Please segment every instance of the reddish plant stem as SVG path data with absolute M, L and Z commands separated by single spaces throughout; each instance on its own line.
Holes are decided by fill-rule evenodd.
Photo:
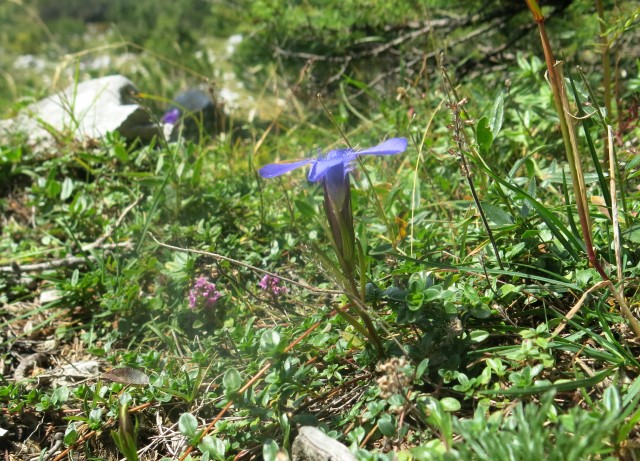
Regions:
M 548 72 L 548 78 L 551 86 L 558 115 L 567 158 L 571 173 L 577 209 L 588 259 L 590 263 L 605 281 L 609 279 L 598 259 L 594 249 L 591 233 L 589 214 L 582 170 L 575 131 L 566 116 L 566 111 L 569 107 L 568 100 L 564 86 L 562 73 L 553 54 L 544 24 L 545 20 L 536 0 L 525 0 L 537 23 Z

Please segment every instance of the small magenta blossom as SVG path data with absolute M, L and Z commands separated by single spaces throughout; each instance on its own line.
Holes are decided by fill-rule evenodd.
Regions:
M 201 276 L 194 285 L 189 294 L 189 306 L 192 310 L 198 307 L 205 307 L 209 308 L 214 306 L 218 300 L 222 295 L 216 288 L 215 284 L 206 280 L 206 278 Z
M 258 285 L 262 290 L 271 294 L 275 296 L 279 296 L 281 294 L 286 294 L 288 291 L 287 287 L 281 285 L 281 279 L 267 274 L 261 280 Z

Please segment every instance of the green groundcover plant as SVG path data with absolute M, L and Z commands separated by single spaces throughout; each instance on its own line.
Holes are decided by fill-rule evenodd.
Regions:
M 637 326 L 640 227 L 638 223 L 638 64 L 633 57 L 638 33 L 638 1 L 610 4 L 575 0 L 563 6 L 523 2 L 509 21 L 499 14 L 510 6 L 499 2 L 491 16 L 467 12 L 440 2 L 385 4 L 353 2 L 335 8 L 309 3 L 256 2 L 243 12 L 236 5 L 206 4 L 225 14 L 211 19 L 201 10 L 181 11 L 182 1 L 155 15 L 140 1 L 121 25 L 164 21 L 158 30 L 136 30 L 140 43 L 162 33 L 154 53 L 172 46 L 171 60 L 151 59 L 139 42 L 141 87 L 163 92 L 186 83 L 190 74 L 174 60 L 197 50 L 211 25 L 229 16 L 241 30 L 254 30 L 260 60 L 240 62 L 241 74 L 257 99 L 280 108 L 271 120 L 231 112 L 229 127 L 214 138 L 127 144 L 117 133 L 86 143 L 60 132 L 46 153 L 17 135 L 2 138 L 0 153 L 0 448 L 7 459 L 185 460 L 290 458 L 300 426 L 314 426 L 344 444 L 360 460 L 608 460 L 637 458 L 640 389 Z M 25 70 L 25 75 L 4 75 L 6 100 L 13 82 L 20 91 L 35 95 L 45 76 Z M 357 53 L 391 52 L 368 69 L 383 80 L 369 79 Z M 182 49 L 175 37 L 185 26 L 181 19 L 199 14 Z M 9 1 L 0 12 L 7 19 L 14 7 L 38 17 L 39 9 Z M 514 24 L 526 40 L 509 42 L 503 24 Z M 323 86 L 322 111 L 305 90 Z M 301 29 L 322 37 L 306 49 Z M 477 58 L 481 42 L 494 51 L 478 65 Z M 343 140 L 308 154 L 309 148 L 339 137 Z M 296 60 L 278 61 L 283 56 L 310 59 L 289 73 Z M 326 50 L 338 46 L 347 65 Z M 164 108 L 144 105 L 159 120 Z M 2 39 L 25 18 L 0 30 Z M 309 175 L 284 174 L 308 165 Z M 464 28 L 477 28 L 471 46 Z M 19 101 L 2 112 L 13 113 L 25 104 Z M 314 67 L 322 54 L 331 65 Z M 246 48 L 235 59 L 249 59 Z

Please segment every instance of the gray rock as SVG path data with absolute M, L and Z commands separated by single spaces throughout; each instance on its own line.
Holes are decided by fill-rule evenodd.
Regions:
M 72 85 L 63 91 L 31 105 L 24 109 L 13 119 L 0 121 L 0 142 L 4 142 L 7 137 L 21 133 L 27 137 L 27 141 L 37 149 L 51 147 L 60 134 L 69 133 L 78 141 L 103 138 L 108 132 L 118 131 L 125 138 L 130 141 L 137 139 L 147 143 L 155 136 L 162 135 L 162 128 L 153 122 L 147 110 L 136 103 L 135 95 L 139 92 L 130 80 L 120 75 L 112 75 Z
M 356 457 L 352 454 L 346 446 L 328 436 L 318 429 L 311 426 L 304 426 L 299 429 L 299 432 L 292 445 L 292 455 L 293 461 L 356 461 Z

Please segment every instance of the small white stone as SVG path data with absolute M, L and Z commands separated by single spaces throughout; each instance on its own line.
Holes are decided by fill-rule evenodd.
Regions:
M 59 290 L 51 289 L 53 290 L 46 290 L 42 292 L 41 293 L 39 299 L 40 304 L 43 305 L 56 301 L 62 298 L 62 292 Z

